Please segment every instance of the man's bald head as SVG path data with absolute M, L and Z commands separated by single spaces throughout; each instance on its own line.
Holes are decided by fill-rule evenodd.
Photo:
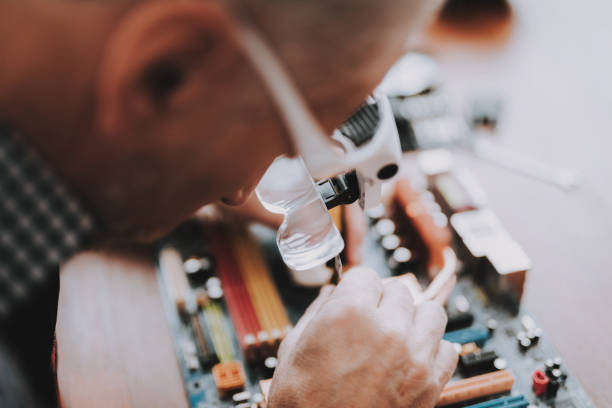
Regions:
M 236 26 L 246 21 L 260 31 L 280 57 L 319 120 L 331 131 L 370 93 L 396 58 L 402 54 L 405 39 L 433 5 L 429 0 L 173 0 L 0 0 L 0 120 L 16 125 L 66 180 L 92 204 L 112 231 L 142 231 L 152 227 L 168 228 L 206 203 L 251 189 L 274 157 L 291 151 L 289 139 L 265 87 L 236 41 Z M 170 185 L 159 186 L 169 179 Z

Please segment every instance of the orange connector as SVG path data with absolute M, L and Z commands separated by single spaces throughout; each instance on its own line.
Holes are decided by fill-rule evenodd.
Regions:
M 225 397 L 229 392 L 244 389 L 246 380 L 243 367 L 241 363 L 237 361 L 232 361 L 225 363 L 221 363 L 213 366 L 212 371 L 215 383 L 217 387 L 220 397 Z
M 443 390 L 438 401 L 437 406 L 444 406 L 500 393 L 507 392 L 511 390 L 515 380 L 514 375 L 509 370 L 503 370 L 456 381 L 448 384 Z

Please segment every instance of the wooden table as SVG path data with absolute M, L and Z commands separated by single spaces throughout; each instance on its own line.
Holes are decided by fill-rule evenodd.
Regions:
M 505 104 L 498 134 L 500 144 L 552 163 L 579 168 L 584 181 L 579 189 L 570 193 L 466 157 L 461 160 L 474 171 L 489 193 L 490 204 L 534 261 L 534 269 L 528 276 L 525 301 L 534 316 L 554 342 L 597 406 L 612 406 L 612 388 L 608 384 L 612 367 L 610 352 L 612 320 L 608 307 L 612 306 L 612 269 L 606 258 L 612 250 L 612 162 L 609 158 L 612 147 L 612 81 L 608 78 L 612 70 L 612 25 L 609 21 L 612 3 L 600 2 L 597 7 L 567 0 L 546 3 L 527 0 L 513 1 L 514 15 L 509 23 L 478 41 L 461 40 L 436 26 L 432 27 L 423 46 L 439 58 L 449 91 L 457 100 L 482 93 L 503 95 Z M 122 252 L 89 253 L 78 256 L 63 268 L 58 323 L 59 385 L 67 407 L 186 407 L 187 403 L 165 319 L 149 254 L 141 250 L 127 250 Z

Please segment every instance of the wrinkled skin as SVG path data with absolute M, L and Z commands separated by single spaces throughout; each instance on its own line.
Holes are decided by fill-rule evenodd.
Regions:
M 370 408 L 408 408 L 433 407 L 443 386 L 447 383 L 457 365 L 457 353 L 450 343 L 442 340 L 447 318 L 440 301 L 428 301 L 415 306 L 408 290 L 402 283 L 393 282 L 383 285 L 374 271 L 363 266 L 349 270 L 337 287 L 325 287 L 281 346 L 279 353 L 279 365 L 275 372 L 271 390 L 269 408 L 333 407 Z
M 165 233 L 204 205 L 219 200 L 236 205 L 245 200 L 272 160 L 280 154 L 295 154 L 273 101 L 235 39 L 237 13 L 228 7 L 230 0 L 117 0 L 113 1 L 39 0 L 6 0 L 0 3 L 0 49 L 4 53 L 0 67 L 0 121 L 14 125 L 100 217 L 111 239 L 149 240 Z M 330 131 L 345 119 L 377 85 L 394 61 L 405 52 L 404 45 L 409 34 L 424 24 L 440 0 L 316 0 L 232 0 L 266 38 L 282 60 L 322 126 Z

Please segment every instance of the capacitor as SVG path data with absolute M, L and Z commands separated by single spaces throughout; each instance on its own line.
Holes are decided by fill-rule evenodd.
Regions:
M 399 247 L 393 251 L 392 255 L 389 260 L 389 266 L 393 269 L 401 269 L 405 267 L 411 263 L 412 257 L 412 252 L 408 249 L 404 247 Z
M 548 385 L 550 381 L 548 377 L 544 372 L 540 370 L 536 370 L 533 374 L 532 379 L 532 384 L 534 392 L 536 396 L 540 396 L 547 392 Z
M 497 329 L 498 325 L 498 321 L 492 318 L 487 320 L 487 327 L 488 329 L 490 334 L 494 334 L 492 333 Z
M 213 300 L 218 300 L 222 298 L 224 293 L 221 287 L 221 281 L 216 277 L 210 277 L 206 282 L 208 297 Z
M 533 345 L 537 344 L 542 336 L 543 332 L 541 328 L 535 328 L 527 332 L 527 336 Z
M 560 369 L 562 364 L 562 359 L 559 357 L 555 357 L 553 360 L 553 368 L 556 369 Z
M 470 304 L 468 300 L 465 296 L 461 295 L 454 297 L 453 302 L 455 307 L 458 312 L 462 312 L 464 313 L 469 311 L 470 309 Z
M 481 351 L 469 354 L 460 357 L 459 364 L 461 371 L 471 376 L 482 373 L 494 371 L 496 368 L 494 363 L 498 358 L 497 354 L 493 351 L 479 352 Z
M 199 258 L 195 257 L 190 257 L 185 260 L 183 265 L 186 273 L 191 274 L 198 272 L 201 268 L 201 264 Z
M 494 367 L 498 370 L 502 370 L 506 369 L 508 365 L 507 360 L 506 360 L 502 358 L 496 358 L 493 363 Z
M 548 379 L 550 380 L 548 384 L 547 390 L 547 394 L 546 394 L 548 398 L 555 398 L 557 394 L 561 384 L 561 381 L 556 379 L 552 380 Z
M 383 218 L 378 221 L 375 226 L 375 229 L 377 233 L 380 237 L 384 237 L 388 235 L 390 235 L 394 233 L 396 228 L 395 223 L 391 220 L 387 218 Z
M 267 357 L 264 361 L 264 370 L 267 376 L 271 378 L 278 364 L 278 361 L 276 357 L 270 356 L 272 357 Z
M 401 242 L 400 238 L 396 235 L 394 234 L 384 236 L 381 242 L 381 246 L 387 251 L 391 252 L 398 248 L 399 247 Z
M 237 393 L 232 396 L 232 400 L 236 403 L 242 403 L 248 401 L 251 397 L 251 393 L 248 391 L 244 391 Z
M 385 215 L 386 210 L 383 204 L 379 204 L 379 205 L 373 208 L 366 211 L 366 215 L 371 219 L 373 220 L 377 220 L 381 218 Z
M 206 285 L 207 289 L 210 289 L 212 287 L 221 287 L 221 282 L 219 278 L 215 277 L 211 277 L 206 281 Z
M 526 351 L 530 348 L 532 344 L 529 338 L 525 337 L 520 339 L 519 340 L 519 346 L 521 350 L 521 351 L 525 352 Z
M 545 374 L 546 372 L 547 376 L 551 376 L 552 375 L 552 371 L 555 367 L 554 368 L 554 363 L 553 359 L 550 359 L 550 358 L 545 361 Z
M 534 320 L 531 316 L 527 315 L 523 315 L 521 318 L 521 323 L 525 329 L 526 330 L 528 331 L 533 329 L 536 328 L 536 324 Z
M 218 300 L 222 298 L 224 294 L 223 290 L 219 287 L 212 287 L 212 288 L 208 290 L 208 297 L 213 300 Z

